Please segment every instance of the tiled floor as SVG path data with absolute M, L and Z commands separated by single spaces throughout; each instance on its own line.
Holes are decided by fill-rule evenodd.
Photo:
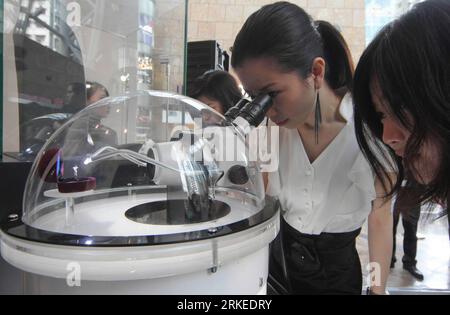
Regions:
M 417 265 L 418 269 L 424 274 L 424 281 L 421 282 L 416 280 L 407 272 L 403 270 L 401 260 L 403 253 L 403 228 L 400 220 L 398 228 L 397 241 L 397 253 L 396 251 L 397 262 L 395 268 L 391 269 L 391 273 L 388 282 L 388 291 L 392 294 L 450 294 L 450 246 L 447 217 L 443 217 L 435 221 L 435 215 L 427 215 L 423 211 L 420 219 L 418 230 L 418 235 L 425 237 L 418 240 Z M 366 279 L 367 272 L 365 270 L 368 263 L 367 234 L 367 229 L 365 226 L 358 240 L 357 245 Z

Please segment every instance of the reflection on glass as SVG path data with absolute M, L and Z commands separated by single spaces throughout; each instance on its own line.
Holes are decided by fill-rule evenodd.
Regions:
M 19 158 L 33 158 L 47 139 L 73 115 L 95 101 L 91 101 L 86 90 L 92 82 L 99 82 L 112 97 L 140 90 L 158 90 L 182 93 L 184 73 L 185 20 L 186 16 L 184 0 L 27 0 L 5 0 L 5 35 L 4 68 L 10 80 L 4 83 L 5 102 L 3 108 L 6 123 L 4 139 L 8 139 L 3 146 L 5 152 L 20 152 Z M 139 111 L 144 130 L 145 122 L 151 119 L 143 106 Z M 172 112 L 168 111 L 170 117 L 174 117 Z
M 24 36 L 52 50 L 81 64 L 82 62 L 81 50 L 75 35 L 70 27 L 67 23 L 68 11 L 62 9 L 62 1 L 52 0 L 48 1 L 24 0 L 20 0 L 20 12 L 17 24 L 16 23 L 15 34 Z

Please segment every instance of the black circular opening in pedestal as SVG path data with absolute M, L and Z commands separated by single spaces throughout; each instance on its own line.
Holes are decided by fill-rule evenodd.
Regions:
M 128 219 L 141 224 L 162 225 L 175 225 L 200 223 L 219 219 L 227 215 L 232 211 L 229 205 L 223 202 L 216 200 L 210 202 L 209 208 L 200 210 L 196 209 L 188 200 L 167 200 L 147 203 L 134 207 L 126 211 L 125 215 Z

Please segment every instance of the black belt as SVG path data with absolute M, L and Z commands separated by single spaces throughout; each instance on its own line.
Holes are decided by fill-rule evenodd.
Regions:
M 269 286 L 269 293 L 284 294 L 290 293 L 297 294 L 361 294 L 362 286 L 362 273 L 358 254 L 356 250 L 356 238 L 360 233 L 361 229 L 346 233 L 323 233 L 319 235 L 312 235 L 301 233 L 282 219 L 280 234 L 271 246 Z

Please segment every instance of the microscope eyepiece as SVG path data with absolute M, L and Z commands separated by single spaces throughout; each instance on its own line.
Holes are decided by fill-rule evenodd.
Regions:
M 242 99 L 226 112 L 224 116 L 228 119 L 226 120 L 232 121 L 238 117 L 243 107 L 249 103 L 251 102 L 248 99 L 244 98 Z
M 273 103 L 272 97 L 268 94 L 261 94 L 256 97 L 250 102 L 244 105 L 239 114 L 238 117 L 241 117 L 247 121 L 251 126 L 258 127 L 264 119 L 266 114 L 269 110 Z
M 235 106 L 228 110 L 225 116 L 229 122 L 232 122 L 236 125 L 241 127 L 245 132 L 250 130 L 248 128 L 254 127 L 258 127 L 264 119 L 268 111 L 273 104 L 272 97 L 268 94 L 261 94 L 250 101 L 245 98 L 241 99 Z

